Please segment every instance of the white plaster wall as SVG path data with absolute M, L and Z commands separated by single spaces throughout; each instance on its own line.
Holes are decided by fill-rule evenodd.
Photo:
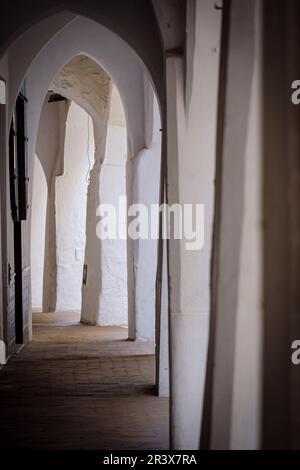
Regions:
M 16 65 L 14 76 L 23 77 L 26 70 L 26 92 L 28 99 L 28 112 L 29 156 L 33 154 L 43 100 L 53 76 L 76 54 L 85 53 L 93 58 L 107 70 L 120 91 L 124 105 L 127 122 L 128 140 L 128 146 L 130 158 L 134 157 L 144 146 L 145 139 L 144 130 L 144 72 L 139 60 L 134 53 L 123 40 L 104 27 L 86 18 L 77 17 L 64 28 L 53 36 L 31 63 L 28 54 L 26 64 L 18 57 L 23 54 L 23 43 L 29 43 L 34 38 L 39 37 L 38 28 L 28 31 L 16 41 L 11 51 L 10 60 L 16 64 L 20 64 L 19 69 Z M 133 286 L 132 275 L 130 274 L 129 302 L 131 306 L 130 312 L 134 317 Z M 28 243 L 30 236 L 30 213 L 28 223 L 24 224 L 24 246 Z M 16 95 L 18 83 L 15 83 L 10 95 L 12 97 Z M 43 30 L 51 30 L 52 26 L 45 22 Z M 28 252 L 24 249 L 25 262 L 30 263 L 27 259 Z M 130 265 L 129 272 L 133 272 L 131 256 L 129 260 Z M 105 43 L 105 47 L 98 46 Z M 130 182 L 126 183 L 131 186 Z
M 85 53 L 99 63 L 110 75 L 120 91 L 124 105 L 129 133 L 130 149 L 133 156 L 144 146 L 144 118 L 143 85 L 144 75 L 137 58 L 130 48 L 118 37 L 104 27 L 86 18 L 78 17 L 61 31 L 57 33 L 30 65 L 27 75 L 27 94 L 30 99 L 28 105 L 28 112 L 30 113 L 29 132 L 32 137 L 31 145 L 33 145 L 38 124 L 40 111 L 44 97 L 51 81 L 57 72 L 76 54 Z M 19 56 L 15 55 L 13 61 L 18 62 Z M 105 43 L 105 47 L 98 46 Z M 21 40 L 18 46 L 20 51 Z
M 128 144 L 130 156 L 134 157 L 144 145 L 143 84 L 143 74 L 144 66 L 137 56 L 125 42 L 106 28 L 82 17 L 76 17 L 71 13 L 63 12 L 48 18 L 24 33 L 14 44 L 10 51 L 10 63 L 13 76 L 11 82 L 12 86 L 10 90 L 10 110 L 25 72 L 27 76 L 27 95 L 29 99 L 28 111 L 30 116 L 29 137 L 29 151 L 31 162 L 37 133 L 39 118 L 43 100 L 48 86 L 54 74 L 73 54 L 85 51 L 104 65 L 111 75 L 118 83 L 126 109 L 126 114 L 128 121 Z M 30 239 L 30 212 L 28 222 L 24 223 L 24 247 L 28 246 Z M 25 264 L 29 264 L 30 260 L 29 250 L 24 249 Z M 105 43 L 104 48 L 98 46 Z M 63 26 L 69 22 L 63 31 Z M 131 313 L 134 315 L 134 308 Z
M 34 158 L 33 181 L 33 193 L 31 209 L 32 214 L 31 219 L 32 223 L 31 238 L 31 286 L 32 308 L 37 311 L 42 311 L 43 301 L 43 289 L 44 267 L 45 243 L 46 213 L 48 188 L 43 168 L 37 156 Z
M 28 126 L 29 144 L 28 149 L 31 167 L 43 101 L 51 80 L 64 64 L 76 54 L 84 52 L 93 58 L 105 68 L 115 81 L 120 91 L 126 112 L 128 131 L 129 152 L 132 156 L 143 147 L 144 139 L 143 104 L 143 72 L 136 56 L 124 41 L 107 29 L 92 21 L 82 17 L 78 17 L 52 38 L 35 59 L 32 63 L 27 62 L 26 92 L 28 99 Z M 31 29 L 15 43 L 11 60 L 16 64 L 20 63 L 19 56 L 23 51 L 23 43 L 32 39 Z M 30 243 L 31 215 L 29 211 L 28 221 L 23 224 L 23 233 L 24 247 Z M 24 264 L 30 264 L 29 250 L 24 249 Z M 133 286 L 131 286 L 129 297 L 133 298 Z M 25 65 L 20 68 L 25 72 Z M 17 91 L 13 90 L 12 97 Z M 105 43 L 105 47 L 98 46 Z M 98 315 L 98 311 L 93 315 Z
M 114 240 L 102 240 L 101 250 L 102 287 L 100 301 L 100 325 L 128 325 L 128 297 L 127 274 L 127 240 L 118 239 Z M 127 140 L 126 121 L 122 102 L 116 86 L 112 86 L 112 90 L 110 112 L 108 124 L 105 158 L 101 168 L 100 185 L 100 202 L 106 204 L 112 204 L 117 210 L 119 205 L 119 197 L 126 196 L 126 171 L 127 149 Z M 124 213 L 121 229 L 126 228 L 127 221 Z
M 96 229 L 97 223 L 96 216 L 100 200 L 100 174 L 103 161 L 104 161 L 111 90 L 111 79 L 103 69 L 94 61 L 82 54 L 74 56 L 60 71 L 51 82 L 51 89 L 76 102 L 91 115 L 93 123 L 95 146 L 94 161 L 89 172 L 89 182 L 87 192 L 87 214 L 86 239 L 84 259 L 84 263 L 87 267 L 87 274 L 86 281 L 82 286 L 82 298 L 81 321 L 90 324 L 98 324 L 100 311 L 100 295 L 102 282 L 101 275 L 101 241 L 98 237 Z
M 35 152 L 40 161 L 44 171 L 48 186 L 50 189 L 53 177 L 60 173 L 62 166 L 62 155 L 59 156 L 61 127 L 64 127 L 65 123 L 61 123 L 59 117 L 60 108 L 65 106 L 65 102 L 49 103 L 47 98 L 45 98 L 40 118 L 37 138 Z
M 10 72 L 9 81 L 9 106 L 13 108 L 21 84 L 30 64 L 45 46 L 47 46 L 48 41 L 73 20 L 76 18 L 76 14 L 66 11 L 62 11 L 34 25 L 28 30 L 22 34 L 20 38 L 12 44 L 9 50 L 8 56 Z
M 56 181 L 56 234 L 57 256 L 57 301 L 56 310 L 60 311 L 69 310 L 80 310 L 81 304 L 81 291 L 82 275 L 86 237 L 86 231 L 93 229 L 90 225 L 92 214 L 86 220 L 86 196 L 88 187 L 89 171 L 93 168 L 95 148 L 92 121 L 84 110 L 73 102 L 69 111 L 66 128 L 64 160 L 64 172 Z M 127 316 L 127 240 L 102 240 L 101 245 L 101 255 L 98 260 L 98 268 L 101 272 L 101 286 L 99 319 L 98 323 L 102 325 L 126 325 L 128 321 Z M 101 166 L 100 179 L 100 203 L 110 203 L 118 207 L 119 197 L 126 194 L 125 172 L 127 153 L 127 137 L 125 116 L 120 96 L 115 86 L 112 95 L 104 162 Z M 126 226 L 126 216 L 122 222 Z
M 166 68 L 167 79 L 168 171 L 167 195 L 169 204 L 177 203 L 204 204 L 205 209 L 204 230 L 204 246 L 202 250 L 187 252 L 184 240 L 169 240 L 169 276 L 170 343 L 171 367 L 170 371 L 171 389 L 171 446 L 175 449 L 199 449 L 205 383 L 210 313 L 210 277 L 212 245 L 217 124 L 219 61 L 219 54 L 221 26 L 221 11 L 216 9 L 212 0 L 200 0 L 195 3 L 195 13 L 188 16 L 190 22 L 187 27 L 189 34 L 193 34 L 195 40 L 188 40 L 189 47 L 194 44 L 194 49 L 187 52 L 193 56 L 188 75 L 191 79 L 187 94 L 185 88 L 186 80 L 183 60 L 179 57 L 168 57 Z M 189 107 L 186 106 L 186 99 L 190 99 Z M 189 8 L 194 2 L 187 2 Z
M 45 255 L 43 279 L 43 312 L 55 311 L 56 307 L 57 274 L 56 267 L 56 233 L 55 200 L 55 185 L 56 177 L 62 174 L 63 170 L 65 128 L 69 105 L 69 101 L 63 101 L 49 104 L 47 96 L 43 105 L 39 127 L 35 151 L 43 168 L 47 183 L 47 188 L 48 192 L 47 197 L 45 244 Z M 30 192 L 29 201 L 36 197 L 35 184 L 30 185 Z M 31 230 L 36 231 L 36 226 L 31 223 Z
M 237 311 L 235 358 L 234 370 L 231 439 L 230 445 L 231 449 L 259 449 L 261 433 L 261 385 L 262 333 L 263 311 L 262 275 L 263 271 L 262 236 L 262 169 L 261 165 L 262 155 L 262 137 L 261 133 L 262 125 L 261 105 L 262 101 L 261 92 L 262 88 L 261 61 L 261 9 L 260 0 L 255 0 L 255 58 L 247 136 L 245 155 L 244 215 L 242 232 Z
M 146 240 L 137 240 L 134 244 L 134 264 L 135 286 L 136 333 L 136 338 L 140 340 L 153 340 L 155 336 L 155 314 L 157 259 L 157 249 L 158 245 L 156 239 L 148 239 Z M 152 108 L 151 112 L 152 118 L 151 126 L 153 130 L 149 146 L 141 151 L 136 158 L 134 165 L 133 194 L 134 202 L 142 203 L 151 211 L 151 204 L 159 204 L 160 178 L 161 148 L 161 129 L 160 115 L 157 101 L 154 96 L 150 105 Z
M 64 171 L 62 176 L 57 177 L 56 182 L 56 235 L 57 257 L 57 300 L 56 311 L 80 310 L 81 304 L 81 288 L 86 235 L 86 207 L 89 172 L 94 162 L 94 154 L 95 150 L 92 121 L 89 115 L 78 105 L 72 102 L 69 111 L 66 126 L 66 132 L 64 154 Z
M 258 362 L 260 335 L 259 319 L 260 315 L 260 249 L 259 245 L 260 229 L 260 167 L 261 163 L 260 120 L 260 110 L 261 106 L 258 51 L 256 43 L 259 38 L 259 29 L 255 23 L 257 2 L 232 0 L 228 28 L 228 39 L 226 81 L 224 85 L 224 126 L 222 137 L 221 163 L 217 177 L 218 206 L 216 216 L 216 244 L 217 250 L 213 267 L 214 319 L 214 339 L 212 411 L 211 416 L 211 449 L 228 449 L 232 446 L 239 448 L 255 448 L 257 440 L 257 433 L 259 398 L 259 377 Z
M 144 84 L 144 71 L 143 66 L 130 48 L 120 38 L 104 27 L 86 18 L 78 17 L 72 21 L 72 15 L 66 15 L 66 20 L 70 22 L 66 27 L 52 37 L 48 43 L 45 38 L 44 48 L 35 56 L 35 60 L 30 64 L 30 60 L 34 55 L 27 54 L 26 60 L 19 60 L 24 51 L 22 45 L 40 37 L 39 32 L 41 26 L 28 31 L 15 43 L 11 51 L 10 60 L 15 64 L 14 75 L 16 77 L 10 95 L 12 103 L 21 79 L 26 71 L 26 93 L 28 98 L 29 146 L 29 156 L 33 154 L 41 109 L 45 94 L 54 75 L 68 60 L 76 54 L 84 52 L 93 58 L 105 68 L 115 81 L 121 93 L 126 115 L 128 135 L 128 154 L 132 160 L 145 145 Z M 24 226 L 24 247 L 28 242 L 30 235 L 30 213 L 28 221 Z M 133 297 L 133 284 L 130 278 L 130 296 Z M 131 309 L 131 315 L 134 316 L 134 303 L 130 299 Z M 51 23 L 49 29 L 55 31 L 55 18 Z M 25 262 L 29 263 L 27 250 L 24 250 Z M 153 293 L 152 288 L 148 291 L 153 305 Z M 45 33 L 48 27 L 46 21 L 42 29 Z M 146 283 L 143 288 L 143 296 L 147 291 Z M 127 181 L 127 186 L 132 186 L 131 181 Z M 105 44 L 105 48 L 101 48 L 98 44 Z M 154 319 L 154 311 L 151 307 L 151 313 Z M 148 269 L 146 262 L 143 269 Z M 151 257 L 152 263 L 155 257 Z M 129 258 L 129 264 L 133 263 Z M 143 337 L 151 336 L 147 334 Z M 62 26 L 59 24 L 58 29 Z

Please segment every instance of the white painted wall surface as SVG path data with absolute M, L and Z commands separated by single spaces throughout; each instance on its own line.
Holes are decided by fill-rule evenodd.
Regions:
M 81 288 L 86 234 L 86 209 L 88 178 L 89 169 L 92 167 L 94 159 L 94 142 L 92 121 L 88 114 L 72 101 L 69 111 L 66 126 L 64 161 L 64 171 L 62 176 L 57 177 L 56 182 L 56 232 L 57 254 L 57 302 L 56 311 L 80 310 L 81 304 Z
M 239 274 L 239 283 L 237 313 L 233 393 L 232 415 L 230 448 L 235 450 L 244 449 L 256 450 L 260 448 L 261 440 L 261 414 L 262 370 L 263 298 L 262 286 L 263 274 L 262 229 L 263 225 L 262 200 L 262 136 L 261 132 L 262 126 L 261 104 L 262 100 L 261 46 L 261 9 L 260 0 L 255 0 L 255 58 L 252 83 L 245 155 L 244 215 L 243 222 Z
M 27 33 L 15 43 L 10 56 L 11 60 L 17 65 L 13 77 L 17 77 L 10 93 L 11 98 L 16 95 L 19 83 L 26 72 L 26 93 L 28 98 L 29 148 L 30 160 L 34 150 L 42 104 L 49 85 L 55 74 L 76 54 L 83 53 L 96 60 L 111 76 L 120 91 L 126 112 L 129 154 L 131 159 L 145 146 L 144 123 L 144 73 L 139 60 L 129 47 L 120 38 L 104 27 L 86 18 L 77 17 L 58 33 L 54 35 L 32 63 L 27 54 L 26 65 L 20 58 L 24 52 L 23 44 L 30 43 L 32 36 L 36 39 L 42 37 L 34 30 Z M 30 235 L 30 212 L 29 214 L 28 223 L 24 224 L 24 246 L 28 242 Z M 131 315 L 134 316 L 133 285 L 132 274 L 129 280 L 131 286 L 129 290 L 130 294 Z M 43 31 L 51 29 L 51 25 L 44 23 L 42 27 Z M 24 250 L 25 263 L 29 264 L 26 250 Z M 99 44 L 105 44 L 104 48 L 99 48 Z M 131 256 L 129 262 L 132 267 Z M 54 22 L 59 23 L 56 18 Z
M 43 168 L 37 156 L 34 158 L 33 181 L 33 185 L 34 189 L 31 208 L 32 216 L 31 247 L 31 284 L 32 288 L 31 292 L 32 298 L 32 308 L 37 311 L 42 311 L 43 299 L 44 258 L 45 250 L 45 233 L 46 217 L 47 195 L 48 191 L 47 184 Z
M 195 47 L 190 52 L 194 56 L 188 76 L 190 80 L 188 90 L 185 90 L 186 80 L 183 60 L 177 57 L 167 57 L 166 73 L 167 78 L 168 168 L 168 185 L 167 189 L 168 203 L 193 204 L 204 204 L 205 210 L 204 237 L 204 246 L 202 250 L 187 252 L 184 240 L 170 239 L 168 252 L 170 279 L 169 277 L 170 343 L 171 368 L 170 372 L 171 388 L 171 446 L 175 449 L 198 449 L 200 440 L 205 381 L 210 315 L 210 281 L 214 204 L 218 96 L 219 56 L 221 25 L 221 12 L 215 9 L 213 0 L 203 0 L 195 3 L 196 9 L 188 15 L 189 19 L 188 30 L 195 40 L 188 39 Z M 192 2 L 187 2 L 188 7 L 193 7 Z M 189 107 L 185 101 L 190 96 Z
M 43 168 L 47 182 L 48 188 L 48 194 L 46 215 L 45 250 L 43 289 L 43 312 L 48 312 L 55 311 L 56 307 L 57 272 L 56 259 L 56 237 L 55 188 L 56 176 L 61 175 L 63 171 L 63 165 L 66 123 L 69 106 L 69 101 L 64 101 L 53 103 L 48 103 L 48 99 L 46 98 L 43 105 L 39 127 L 38 136 L 35 150 Z M 32 199 L 34 189 L 31 185 L 29 201 Z
M 127 274 L 127 240 L 115 239 L 117 240 L 103 240 L 101 246 L 101 253 L 102 285 L 100 301 L 100 325 L 128 325 L 128 297 Z M 100 179 L 100 197 L 101 203 L 113 204 L 118 214 L 119 198 L 126 195 L 126 171 L 127 149 L 127 136 L 125 116 L 120 96 L 115 85 L 112 89 L 110 112 L 108 126 L 105 156 L 104 162 L 102 165 Z M 125 214 L 122 220 L 122 228 L 126 228 L 127 221 Z
M 147 240 L 137 240 L 134 244 L 134 263 L 135 285 L 136 332 L 136 338 L 140 340 L 152 340 L 155 336 L 155 311 L 157 260 L 157 251 L 158 243 L 156 239 L 149 239 Z M 158 104 L 153 94 L 152 102 L 148 104 L 151 108 L 152 122 L 149 123 L 152 129 L 151 138 L 149 141 L 149 147 L 142 150 L 138 155 L 134 163 L 133 190 L 133 194 L 134 202 L 143 204 L 151 211 L 151 204 L 159 204 L 160 176 L 161 154 L 161 124 Z
M 105 155 L 107 128 L 111 91 L 111 78 L 95 62 L 86 56 L 79 54 L 66 64 L 55 77 L 51 84 L 51 89 L 75 102 L 80 106 L 92 117 L 93 125 L 95 146 L 94 161 L 89 173 L 89 182 L 87 190 L 87 220 L 84 262 L 87 267 L 87 276 L 81 290 L 82 298 L 81 321 L 88 324 L 99 324 L 100 300 L 101 287 L 102 283 L 100 266 L 101 260 L 101 241 L 97 236 L 97 213 L 100 202 L 100 174 Z
M 55 204 L 56 230 L 57 294 L 56 311 L 81 310 L 81 295 L 82 277 L 86 239 L 86 230 L 89 230 L 89 220 L 86 220 L 86 199 L 89 175 L 89 170 L 93 167 L 95 147 L 92 120 L 80 106 L 72 102 L 67 116 L 64 152 L 63 175 L 56 177 L 56 197 Z M 102 269 L 102 276 L 99 323 L 103 325 L 127 325 L 128 300 L 127 293 L 127 240 L 104 240 L 101 244 L 101 258 L 99 258 L 99 270 Z M 126 196 L 126 186 L 127 133 L 125 116 L 120 96 L 115 86 L 113 90 L 104 163 L 101 168 L 100 183 L 100 200 L 104 203 L 112 203 L 117 209 L 119 202 L 119 196 Z M 46 206 L 47 190 L 45 177 L 38 158 L 34 168 L 32 216 L 32 263 L 33 275 L 32 279 L 33 309 L 42 309 Z M 126 228 L 126 216 L 122 225 Z
M 127 45 L 117 36 L 104 27 L 87 19 L 78 17 L 61 31 L 52 38 L 32 63 L 28 62 L 18 70 L 14 71 L 22 77 L 26 71 L 26 92 L 28 99 L 28 125 L 29 145 L 28 149 L 29 155 L 30 173 L 32 169 L 32 158 L 34 151 L 43 101 L 50 83 L 55 75 L 74 55 L 85 52 L 88 56 L 93 58 L 106 69 L 119 88 L 126 111 L 129 147 L 131 156 L 135 155 L 144 145 L 143 98 L 143 72 L 137 57 Z M 13 49 L 11 59 L 16 64 L 20 64 L 20 57 L 24 52 L 23 44 L 30 41 L 32 37 L 29 30 L 28 35 L 18 40 Z M 23 234 L 24 246 L 30 243 L 31 215 L 29 211 L 27 222 L 23 226 Z M 30 264 L 29 250 L 24 250 L 24 264 Z M 18 83 L 16 83 L 9 96 L 14 96 L 17 91 Z M 94 311 L 94 316 L 98 315 L 98 309 L 90 309 L 88 304 L 87 310 Z M 133 296 L 133 287 L 130 291 L 131 300 Z M 104 48 L 99 48 L 99 44 L 105 44 Z M 31 319 L 31 312 L 28 313 Z M 3 74 L 5 78 L 7 73 Z

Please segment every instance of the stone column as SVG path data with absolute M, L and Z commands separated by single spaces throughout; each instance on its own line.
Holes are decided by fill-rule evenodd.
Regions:
M 260 320 L 261 316 L 260 223 L 260 171 L 260 147 L 260 110 L 261 102 L 259 91 L 261 87 L 259 69 L 259 57 L 257 43 L 260 31 L 255 19 L 256 1 L 248 0 L 242 4 L 237 0 L 233 0 L 223 13 L 222 65 L 220 87 L 219 125 L 216 182 L 216 200 L 212 292 L 211 354 L 208 371 L 211 382 L 210 438 L 206 444 L 209 448 L 216 449 L 244 448 L 253 449 L 258 445 L 259 376 Z
M 159 204 L 160 188 L 161 154 L 161 122 L 158 104 L 155 98 L 153 89 L 150 83 L 145 78 L 144 94 L 145 92 L 145 148 L 141 150 L 135 158 L 133 164 L 133 202 L 145 205 L 150 213 L 152 204 Z M 154 340 L 155 334 L 155 322 L 156 282 L 158 247 L 157 239 L 151 239 L 149 235 L 149 239 L 138 239 L 133 242 L 134 254 L 135 296 L 135 316 L 136 338 L 140 340 Z M 151 227 L 149 219 L 149 224 L 148 231 L 150 236 Z M 158 217 L 154 224 L 158 224 Z
M 204 204 L 205 211 L 204 236 L 204 247 L 200 250 L 188 251 L 184 240 L 170 239 L 168 246 L 169 252 L 170 345 L 171 415 L 171 448 L 176 449 L 199 449 L 206 368 L 210 305 L 210 268 L 214 195 L 215 157 L 218 85 L 219 53 L 221 15 L 219 10 L 215 9 L 213 0 L 196 1 L 194 14 L 189 16 L 188 32 L 193 36 L 194 41 L 188 41 L 189 73 L 188 93 L 185 92 L 185 62 L 183 56 L 175 55 L 180 49 L 171 50 L 167 55 L 166 73 L 167 83 L 167 184 L 167 198 L 169 206 L 174 203 Z
M 86 279 L 82 286 L 82 299 L 81 322 L 86 324 L 95 325 L 99 324 L 100 320 L 100 303 L 101 281 L 101 242 L 97 237 L 96 229 L 97 225 L 97 216 L 96 218 L 97 209 L 100 203 L 100 174 L 102 162 L 98 157 L 90 173 L 90 180 L 87 195 L 87 215 L 86 244 L 84 264 L 87 268 Z
M 82 298 L 81 321 L 83 323 L 93 325 L 101 325 L 100 298 L 102 285 L 101 260 L 101 241 L 98 237 L 97 232 L 97 225 L 99 221 L 98 214 L 98 208 L 100 204 L 100 174 L 105 152 L 109 108 L 108 104 L 96 122 L 93 118 L 95 145 L 95 162 L 90 174 L 90 178 L 87 195 L 86 239 L 86 243 L 84 264 L 87 268 L 86 279 L 82 286 Z
M 37 152 L 44 169 L 48 188 L 48 192 L 46 214 L 44 267 L 43 292 L 43 297 L 42 308 L 43 312 L 54 312 L 56 308 L 57 270 L 56 243 L 56 177 L 63 173 L 64 157 L 65 129 L 69 106 L 67 101 L 55 104 L 50 104 L 46 101 L 42 110 L 41 121 L 37 142 Z M 56 119 L 51 120 L 43 119 L 47 117 L 50 108 L 56 107 L 54 112 Z M 48 133 L 57 137 L 57 142 L 48 142 Z M 43 138 L 46 134 L 47 139 Z M 47 157 L 49 161 L 47 166 Z M 50 129 L 49 125 L 53 126 Z
M 87 196 L 86 241 L 85 257 L 84 264 L 87 268 L 86 282 L 82 286 L 82 303 L 81 322 L 93 325 L 100 324 L 101 266 L 101 241 L 98 237 L 96 231 L 99 220 L 98 215 L 98 209 L 100 202 L 100 176 L 101 168 L 105 155 L 107 129 L 111 91 L 111 79 L 107 74 L 96 62 L 84 55 L 79 55 L 71 59 L 56 76 L 51 85 L 52 90 L 74 101 L 80 106 L 91 116 L 93 124 L 95 147 L 95 155 L 94 164 L 91 170 Z

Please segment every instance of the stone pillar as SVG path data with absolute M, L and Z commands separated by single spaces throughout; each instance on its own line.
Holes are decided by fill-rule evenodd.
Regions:
M 93 325 L 101 325 L 101 320 L 100 301 L 102 286 L 102 279 L 101 267 L 102 263 L 101 256 L 101 241 L 98 237 L 97 233 L 98 217 L 99 215 L 98 210 L 100 203 L 100 176 L 102 165 L 105 155 L 106 141 L 109 112 L 109 107 L 111 91 L 111 83 L 110 79 L 103 88 L 102 92 L 108 96 L 106 103 L 99 115 L 93 118 L 95 146 L 95 162 L 90 174 L 90 178 L 87 195 L 86 239 L 86 243 L 84 264 L 87 268 L 86 282 L 82 286 L 82 298 L 81 321 L 83 323 Z
M 50 87 L 53 91 L 73 100 L 91 116 L 93 124 L 95 147 L 95 156 L 93 168 L 90 172 L 90 178 L 87 195 L 86 239 L 86 243 L 84 264 L 87 268 L 86 282 L 82 286 L 82 303 L 81 322 L 93 325 L 100 324 L 101 266 L 101 240 L 97 237 L 98 209 L 100 202 L 100 176 L 101 168 L 105 155 L 107 129 L 111 91 L 111 79 L 99 65 L 91 59 L 83 55 L 77 55 L 66 64 L 55 77 Z
M 208 0 L 196 2 L 194 14 L 189 16 L 188 30 L 195 40 L 188 42 L 188 56 L 193 59 L 190 63 L 188 93 L 185 92 L 185 82 L 184 57 L 174 55 L 177 51 L 171 50 L 167 57 L 166 71 L 167 85 L 167 163 L 167 198 L 169 206 L 174 203 L 204 204 L 205 211 L 204 236 L 204 247 L 200 250 L 188 251 L 184 240 L 169 239 L 170 338 L 171 422 L 171 448 L 176 449 L 199 449 L 207 354 L 210 305 L 210 268 L 214 195 L 215 157 L 218 85 L 219 53 L 221 14 L 214 6 L 215 2 Z
M 98 208 L 100 204 L 100 174 L 105 152 L 109 107 L 107 103 L 107 107 L 103 111 L 102 115 L 99 116 L 97 122 L 93 118 L 94 127 L 95 149 L 95 162 L 90 174 L 87 196 L 86 238 L 86 243 L 84 264 L 87 268 L 86 279 L 82 286 L 82 298 L 81 321 L 83 323 L 93 325 L 101 325 L 101 320 L 100 301 L 102 285 L 102 278 L 101 267 L 102 263 L 101 256 L 101 241 L 98 237 L 97 232 L 97 227 L 99 220 Z
M 127 263 L 127 247 L 126 232 L 127 226 L 126 201 L 126 172 L 127 150 L 127 141 L 126 118 L 121 98 L 115 84 L 112 88 L 106 144 L 105 157 L 101 170 L 100 185 L 100 195 L 102 204 L 112 204 L 115 209 L 120 225 L 118 226 L 119 234 L 116 239 L 110 238 L 101 241 L 101 254 L 102 286 L 100 302 L 100 308 L 101 312 L 100 321 L 101 325 L 128 325 L 128 294 Z
M 245 153 L 244 185 L 244 206 L 239 275 L 237 310 L 237 319 L 235 331 L 235 356 L 233 386 L 233 397 L 230 436 L 230 449 L 242 449 L 259 450 L 261 445 L 261 419 L 262 359 L 263 305 L 263 249 L 262 244 L 263 230 L 262 175 L 263 148 L 262 141 L 262 33 L 261 0 L 254 0 L 254 59 Z
M 155 98 L 153 89 L 149 81 L 145 81 L 145 141 L 146 147 L 138 153 L 133 162 L 133 203 L 144 204 L 151 214 L 151 204 L 159 204 L 160 190 L 161 148 L 161 122 L 158 104 Z M 157 262 L 157 239 L 149 239 L 141 239 L 133 241 L 134 255 L 135 295 L 135 316 L 136 338 L 140 340 L 154 340 L 155 334 L 155 309 L 156 295 L 155 288 L 156 284 Z M 151 227 L 149 223 L 149 236 Z M 156 222 L 158 226 L 158 219 Z
M 46 214 L 45 245 L 44 264 L 43 295 L 42 308 L 43 312 L 51 312 L 55 311 L 56 305 L 57 270 L 56 245 L 56 215 L 55 211 L 56 197 L 56 177 L 63 173 L 65 133 L 65 128 L 69 105 L 67 101 L 60 102 L 55 104 L 45 101 L 42 111 L 36 148 L 37 154 L 40 160 L 44 170 L 48 188 L 48 192 Z M 49 135 L 53 135 L 53 140 L 49 139 Z
M 87 214 L 86 244 L 84 264 L 87 268 L 86 279 L 82 286 L 82 299 L 81 322 L 86 324 L 95 325 L 100 324 L 100 303 L 101 281 L 101 241 L 98 239 L 96 231 L 98 222 L 96 217 L 97 209 L 100 203 L 100 174 L 102 162 L 99 158 L 99 153 L 97 159 L 97 149 L 95 155 L 95 163 L 90 173 L 90 180 L 87 195 Z M 104 143 L 98 142 L 98 153 L 104 152 Z M 95 132 L 95 141 L 97 137 Z
M 216 184 L 216 201 L 212 289 L 212 314 L 208 376 L 207 383 L 210 383 L 210 400 L 206 404 L 210 409 L 210 430 L 205 432 L 210 435 L 204 447 L 215 449 L 245 448 L 254 449 L 257 445 L 257 438 L 259 399 L 259 360 L 261 304 L 260 288 L 261 282 L 260 259 L 260 157 L 260 106 L 259 55 L 256 54 L 256 71 L 254 65 L 256 49 L 255 40 L 258 41 L 260 30 L 255 21 L 255 10 L 258 2 L 247 0 L 242 4 L 237 0 L 224 3 L 222 49 L 222 64 L 220 84 L 219 119 Z

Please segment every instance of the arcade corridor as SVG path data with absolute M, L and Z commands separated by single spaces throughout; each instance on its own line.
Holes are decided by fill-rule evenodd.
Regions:
M 69 449 L 166 449 L 168 445 L 168 399 L 156 397 L 154 393 L 155 356 L 153 343 L 126 341 L 127 329 L 119 327 L 91 327 L 80 324 L 76 313 L 53 314 L 34 314 L 34 330 L 33 341 L 29 344 L 0 371 L 1 380 L 0 397 L 1 406 L 0 441 L 2 448 Z
M 284 0 L 29 0 L 1 2 L 0 28 L 0 455 L 8 448 L 14 456 L 18 449 L 96 449 L 96 453 L 119 450 L 179 451 L 218 450 L 300 450 L 300 93 L 300 0 Z

